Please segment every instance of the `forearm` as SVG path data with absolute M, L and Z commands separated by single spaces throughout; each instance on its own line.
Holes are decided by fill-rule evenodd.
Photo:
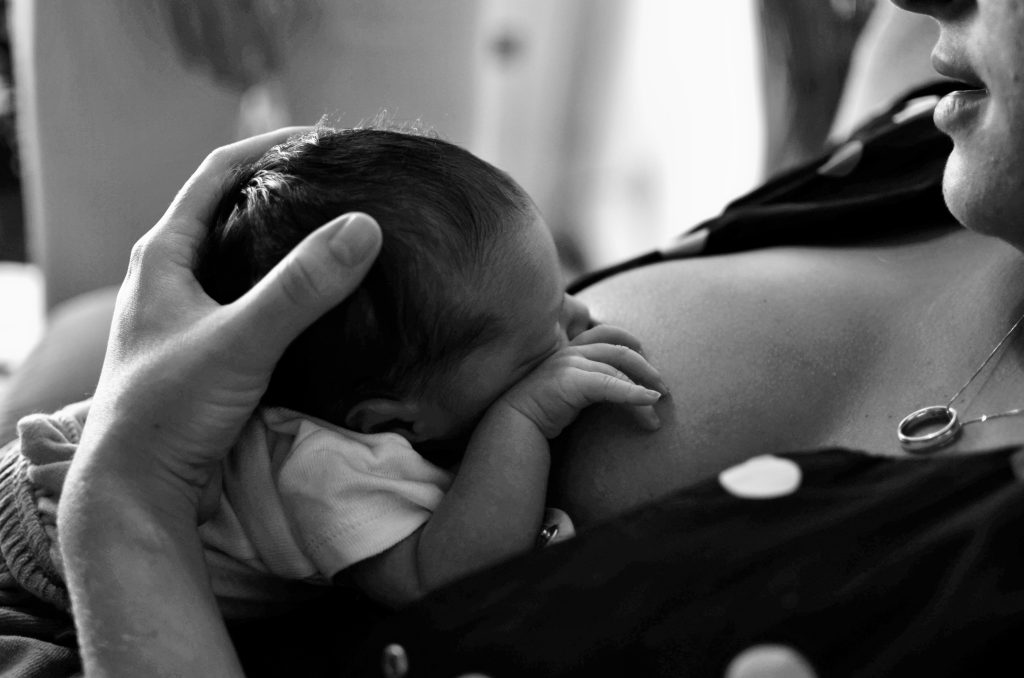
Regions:
M 444 500 L 421 532 L 418 548 L 419 572 L 424 583 L 430 588 L 532 548 L 539 531 L 543 515 L 550 462 L 548 441 L 534 424 L 516 412 L 494 407 L 484 418 L 473 434 L 458 473 Z
M 542 519 L 550 464 L 548 442 L 536 426 L 517 413 L 499 407 L 491 409 L 474 432 L 454 483 L 427 523 L 410 537 L 383 553 L 354 566 L 350 573 L 359 585 L 383 602 L 394 605 L 407 603 L 450 581 L 530 549 L 536 540 Z
M 211 591 L 195 523 L 194 508 L 183 505 L 180 511 L 156 510 L 153 506 L 174 506 L 174 502 L 154 502 L 152 497 L 165 489 L 152 484 L 151 479 L 100 458 L 84 458 L 70 472 L 60 504 L 59 525 L 62 551 L 85 670 L 89 676 L 196 675 L 241 676 L 241 671 Z

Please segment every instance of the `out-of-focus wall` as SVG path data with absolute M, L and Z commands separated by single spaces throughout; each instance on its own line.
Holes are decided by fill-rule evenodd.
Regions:
M 617 92 L 613 71 L 623 55 L 623 22 L 630 0 L 483 0 L 479 26 L 479 53 L 475 135 L 470 146 L 476 153 L 510 173 L 534 199 L 554 234 L 566 269 L 570 276 L 592 264 L 588 257 L 593 234 L 585 221 L 581 204 L 592 200 L 591 187 L 600 137 L 608 133 L 608 109 Z
M 590 269 L 654 248 L 699 221 L 715 214 L 730 200 L 754 185 L 760 176 L 763 140 L 754 1 L 702 3 L 648 0 L 485 0 L 482 27 L 492 42 L 505 43 L 510 55 L 506 60 L 483 60 L 478 149 L 485 157 L 511 172 L 533 195 L 555 233 L 570 273 Z
M 121 281 L 132 243 L 156 221 L 177 190 L 210 150 L 238 138 L 241 90 L 215 80 L 208 71 L 188 64 L 175 40 L 167 6 L 177 0 L 14 0 L 12 16 L 19 126 L 31 258 L 43 268 L 49 307 L 77 293 Z M 275 123 L 310 124 L 326 112 L 342 125 L 351 125 L 384 109 L 402 119 L 423 118 L 452 141 L 467 143 L 471 135 L 475 85 L 473 52 L 478 5 L 475 0 L 436 0 L 426 4 L 399 0 L 309 0 L 318 17 L 287 38 L 286 55 L 270 88 Z
M 592 266 L 605 265 L 659 246 L 705 219 L 718 214 L 727 202 L 754 186 L 760 178 L 763 141 L 755 16 L 753 2 L 670 2 L 659 0 L 628 0 L 620 25 L 622 45 L 615 66 L 608 75 L 613 84 L 601 114 L 607 122 L 596 136 L 586 198 L 578 204 L 580 218 L 587 231 L 587 257 Z
M 476 88 L 478 0 L 431 0 L 427 3 L 404 0 L 321 0 L 320 17 L 315 34 L 297 37 L 280 78 L 293 123 L 312 124 L 325 112 L 343 126 L 352 126 L 384 109 L 400 120 L 422 119 L 450 142 L 468 144 L 472 137 Z
M 60 0 L 14 0 L 11 14 L 19 138 L 29 255 L 43 269 L 49 306 L 79 292 L 122 280 L 131 244 L 156 221 L 173 196 L 173 186 L 180 186 L 208 150 L 231 139 L 235 123 L 237 94 L 187 72 L 174 55 L 153 0 L 92 0 L 88 2 L 64 2 Z

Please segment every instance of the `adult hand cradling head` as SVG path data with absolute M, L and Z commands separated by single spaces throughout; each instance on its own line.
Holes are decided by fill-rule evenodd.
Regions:
M 195 503 L 196 491 L 207 486 L 211 469 L 237 437 L 241 425 L 257 405 L 280 354 L 303 329 L 354 290 L 372 262 L 381 242 L 375 221 L 363 214 L 342 215 L 313 234 L 255 288 L 235 303 L 221 306 L 208 297 L 193 277 L 192 262 L 221 191 L 226 173 L 237 163 L 300 130 L 286 129 L 220 149 L 211 154 L 183 189 L 161 221 L 135 245 L 126 279 L 120 292 L 109 347 L 83 445 L 93 456 L 101 454 L 106 440 L 149 441 L 152 461 L 167 478 L 168 489 L 181 493 L 183 508 Z
M 233 167 L 302 130 L 295 128 L 259 136 L 214 151 L 189 180 L 159 223 L 137 243 L 119 296 L 102 374 L 82 442 L 67 480 L 60 506 L 59 523 L 73 604 L 78 619 L 103 618 L 103 623 L 80 626 L 80 644 L 87 673 L 91 668 L 114 667 L 123 675 L 148 675 L 155 666 L 197 667 L 197 674 L 224 675 L 238 668 L 209 591 L 195 529 L 205 488 L 209 487 L 217 465 L 260 400 L 279 355 L 305 327 L 352 292 L 365 275 L 380 248 L 381 236 L 376 221 L 364 214 L 344 214 L 311 234 L 251 291 L 230 305 L 219 306 L 203 292 L 191 271 L 195 253 Z M 143 637 L 150 648 L 142 658 L 133 646 Z M 207 646 L 220 657 L 207 656 L 196 648 Z M 141 591 L 153 592 L 150 600 L 137 598 Z

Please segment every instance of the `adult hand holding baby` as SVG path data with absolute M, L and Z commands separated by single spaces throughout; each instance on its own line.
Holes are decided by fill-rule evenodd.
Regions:
M 232 304 L 220 306 L 204 293 L 192 272 L 195 256 L 235 165 L 250 160 L 303 129 L 294 127 L 259 136 L 214 151 L 185 185 L 161 220 L 135 246 L 126 278 L 120 290 L 103 369 L 86 427 L 60 502 L 59 529 L 86 674 L 154 675 L 171 666 L 180 674 L 230 675 L 241 672 L 209 588 L 196 527 L 204 495 L 220 461 L 261 398 L 278 357 L 302 330 L 356 289 L 380 249 L 381 235 L 375 220 L 363 214 L 343 215 L 314 232 L 252 290 Z
M 243 298 L 222 307 L 206 295 L 193 276 L 192 265 L 232 167 L 303 129 L 297 127 L 250 139 L 212 152 L 179 194 L 161 221 L 135 245 L 126 279 L 120 291 L 105 362 L 86 430 L 87 443 L 101 434 L 108 439 L 112 436 L 134 445 L 145 439 L 152 458 L 169 471 L 173 485 L 181 478 L 189 483 L 180 489 L 187 504 L 195 501 L 196 492 L 207 484 L 209 468 L 236 439 L 241 426 L 258 403 L 276 362 L 289 343 L 308 325 L 351 293 L 363 278 L 380 244 L 380 230 L 369 216 L 358 214 L 343 215 L 315 232 Z

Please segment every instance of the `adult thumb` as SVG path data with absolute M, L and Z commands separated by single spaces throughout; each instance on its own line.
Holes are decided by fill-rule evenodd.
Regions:
M 356 289 L 368 271 L 380 250 L 382 235 L 377 221 L 365 213 L 347 213 L 331 221 L 310 234 L 267 274 L 263 279 L 238 301 L 241 327 L 235 329 L 257 333 L 268 349 L 280 355 L 291 341 L 318 318 L 342 301 Z

